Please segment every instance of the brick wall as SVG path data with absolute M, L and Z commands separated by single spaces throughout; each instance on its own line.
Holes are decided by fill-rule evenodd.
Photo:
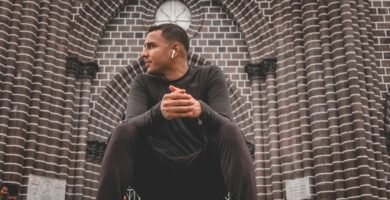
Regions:
M 389 147 L 390 149 L 390 136 L 389 132 L 390 128 L 390 121 L 389 117 L 390 113 L 390 103 L 389 99 L 390 95 L 390 59 L 390 2 L 385 0 L 379 1 L 373 0 L 369 2 L 370 8 L 370 14 L 372 22 L 373 29 L 373 33 L 375 52 L 376 61 L 378 64 L 378 74 L 380 78 L 381 84 L 384 88 L 381 92 L 381 96 L 384 98 L 388 98 L 384 101 L 385 107 L 385 124 L 387 128 L 385 130 L 385 135 L 387 150 L 387 154 L 390 154 Z
M 273 16 L 272 15 L 271 0 L 256 0 L 256 4 L 257 3 L 259 8 L 261 8 L 262 12 L 262 14 L 267 17 Z
M 67 70 L 66 63 L 68 35 L 72 23 L 72 2 L 66 1 L 56 2 L 42 1 L 38 3 L 34 1 L 2 1 L 0 8 L 1 27 L 0 36 L 0 125 L 0 182 L 6 182 L 16 184 L 19 189 L 21 198 L 25 200 L 27 191 L 28 175 L 33 174 L 66 180 L 67 184 L 68 197 L 71 198 L 81 194 L 83 178 L 83 167 L 86 143 L 86 135 L 80 134 L 80 125 L 87 123 L 89 119 L 85 119 L 85 104 L 81 105 L 89 93 L 87 82 L 78 79 L 78 74 Z
M 378 66 L 378 71 L 382 85 L 386 85 L 387 91 L 389 90 L 388 84 L 390 83 L 390 67 L 389 69 L 390 63 L 390 2 L 385 0 L 379 1 L 373 0 L 369 2 L 370 8 L 370 13 L 372 22 L 373 30 L 374 42 L 375 42 L 374 46 L 376 51 L 375 55 L 377 60 Z

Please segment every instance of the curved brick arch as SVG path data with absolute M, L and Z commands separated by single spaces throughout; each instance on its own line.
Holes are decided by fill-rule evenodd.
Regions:
M 273 51 L 272 28 L 269 23 L 269 19 L 262 14 L 263 13 L 261 9 L 254 0 L 216 0 L 219 2 L 238 24 L 240 29 L 244 35 L 245 42 L 247 43 L 250 57 L 252 63 L 257 63 L 265 58 L 269 57 L 273 57 Z
M 91 141 L 105 142 L 106 139 L 111 132 L 120 121 L 125 111 L 127 104 L 128 91 L 129 91 L 131 82 L 136 75 L 144 72 L 143 68 L 144 64 L 141 58 L 128 66 L 116 75 L 106 87 L 102 94 L 96 103 L 95 108 L 91 112 L 88 131 L 88 140 Z M 252 131 L 252 124 L 249 104 L 245 104 L 237 87 L 231 82 L 229 78 L 226 78 L 230 95 L 230 99 L 233 109 L 234 120 L 242 130 L 244 135 L 249 135 Z M 191 65 L 204 66 L 211 63 L 194 54 L 191 54 L 189 58 Z
M 89 61 L 95 57 L 95 52 L 100 35 L 103 33 L 106 25 L 112 18 L 115 13 L 127 3 L 132 1 L 116 0 L 88 0 L 80 10 L 79 14 L 76 18 L 71 33 L 70 31 L 68 50 L 70 55 L 77 56 L 80 60 Z M 255 0 L 217 0 L 217 2 L 221 4 L 232 17 L 234 21 L 238 22 L 238 26 L 244 35 L 244 38 L 248 46 L 249 54 L 251 58 L 251 62 L 256 63 L 267 57 L 269 57 L 273 55 L 272 29 L 268 22 L 268 18 L 261 14 L 262 12 Z M 148 9 L 146 8 L 141 6 L 141 9 Z

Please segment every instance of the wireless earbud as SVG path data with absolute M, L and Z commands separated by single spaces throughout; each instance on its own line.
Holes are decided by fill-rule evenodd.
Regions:
M 171 59 L 173 59 L 175 55 L 176 51 L 175 53 L 175 50 L 172 50 Z

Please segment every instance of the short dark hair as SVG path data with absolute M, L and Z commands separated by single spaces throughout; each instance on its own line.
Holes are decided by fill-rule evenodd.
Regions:
M 161 34 L 166 40 L 170 41 L 174 41 L 178 42 L 183 45 L 187 53 L 188 53 L 189 49 L 189 38 L 185 30 L 179 26 L 175 24 L 168 23 L 166 24 L 154 25 L 149 28 L 147 32 L 148 35 L 151 32 L 161 30 Z

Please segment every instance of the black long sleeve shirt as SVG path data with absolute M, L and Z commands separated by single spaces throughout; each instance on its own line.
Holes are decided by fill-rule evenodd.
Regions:
M 190 66 L 187 73 L 177 80 L 173 81 L 167 81 L 158 76 L 147 74 L 140 74 L 136 76 L 131 85 L 126 114 L 126 121 L 132 123 L 144 133 L 142 134 L 147 134 L 148 141 L 159 157 L 172 163 L 187 163 L 195 158 L 205 146 L 215 127 L 227 120 L 231 121 L 232 117 L 232 110 L 230 102 L 225 78 L 221 69 L 215 66 L 199 67 L 194 67 Z M 168 90 L 169 84 L 184 89 L 191 95 L 200 102 L 202 109 L 202 113 L 197 119 L 191 118 L 178 118 L 171 120 L 165 120 L 160 109 L 160 103 L 164 95 L 171 92 Z

